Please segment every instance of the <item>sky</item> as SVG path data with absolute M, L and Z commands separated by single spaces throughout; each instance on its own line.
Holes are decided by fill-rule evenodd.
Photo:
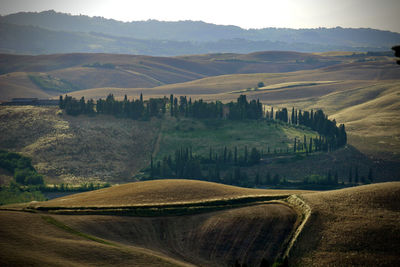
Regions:
M 371 28 L 400 32 L 400 0 L 277 0 L 273 1 L 269 0 L 129 0 L 0 0 L 0 14 L 3 15 L 20 12 L 52 10 L 77 15 L 99 16 L 122 21 L 139 21 L 153 19 L 164 21 L 194 20 L 223 25 L 235 25 L 246 29 L 271 27 L 286 28 L 312 28 L 325 27 L 330 28 L 334 27 Z

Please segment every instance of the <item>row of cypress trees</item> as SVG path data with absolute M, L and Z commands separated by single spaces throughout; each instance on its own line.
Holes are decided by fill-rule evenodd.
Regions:
M 173 157 L 170 155 L 164 157 L 162 161 L 153 162 L 153 158 L 151 156 L 150 171 L 150 177 L 179 178 L 190 178 L 201 179 L 203 176 L 204 170 L 208 171 L 206 176 L 218 178 L 220 177 L 220 171 L 231 166 L 251 166 L 260 162 L 261 156 L 261 152 L 255 148 L 253 148 L 249 151 L 246 145 L 243 151 L 239 156 L 238 148 L 234 147 L 233 151 L 225 146 L 221 154 L 211 148 L 210 148 L 208 157 L 200 155 L 193 155 L 191 147 L 176 149 Z
M 347 142 L 347 135 L 343 124 L 337 126 L 335 120 L 329 120 L 322 110 L 312 111 L 298 111 L 292 108 L 291 119 L 289 117 L 287 108 L 280 109 L 275 112 L 275 117 L 273 108 L 264 115 L 262 103 L 258 100 L 254 100 L 248 101 L 245 95 L 240 95 L 236 102 L 232 102 L 225 104 L 219 101 L 213 102 L 206 102 L 200 99 L 193 101 L 185 96 L 180 96 L 179 100 L 171 94 L 169 99 L 165 98 L 152 98 L 146 101 L 143 100 L 143 95 L 141 94 L 139 99 L 129 101 L 126 95 L 122 101 L 115 100 L 114 96 L 110 93 L 105 100 L 99 99 L 96 103 L 91 99 L 86 102 L 83 96 L 79 101 L 72 97 L 68 96 L 60 96 L 59 103 L 59 107 L 65 110 L 67 114 L 72 115 L 87 114 L 91 115 L 96 114 L 105 114 L 134 119 L 147 119 L 151 117 L 160 116 L 166 113 L 167 105 L 169 106 L 170 115 L 176 117 L 182 116 L 202 119 L 211 118 L 237 120 L 244 120 L 248 119 L 255 120 L 259 119 L 276 120 L 295 125 L 302 125 L 308 127 L 317 132 L 324 137 L 314 140 L 315 149 L 327 151 L 344 146 Z M 310 140 L 310 149 L 312 146 L 312 140 Z

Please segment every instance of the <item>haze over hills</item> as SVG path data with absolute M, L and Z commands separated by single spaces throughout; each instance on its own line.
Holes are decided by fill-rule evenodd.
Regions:
M 134 54 L 171 56 L 176 55 L 226 52 L 241 53 L 270 50 L 286 50 L 303 52 L 342 51 L 387 51 L 394 45 L 400 43 L 400 33 L 364 28 L 357 29 L 347 28 L 287 29 L 275 28 L 253 29 L 247 30 L 234 26 L 225 26 L 195 21 L 166 22 L 153 20 L 145 21 L 123 22 L 99 17 L 77 16 L 51 11 L 44 11 L 39 13 L 29 12 L 23 12 L 0 17 L 0 34 L 2 41 L 0 47 L 0 51 L 8 53 L 29 54 L 38 54 L 84 52 L 123 53 Z

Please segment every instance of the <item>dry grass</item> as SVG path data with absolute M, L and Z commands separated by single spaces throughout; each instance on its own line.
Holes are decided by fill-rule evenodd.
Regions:
M 60 182 L 60 177 L 63 182 L 74 183 L 106 181 L 115 182 L 127 181 L 137 171 L 147 165 L 157 136 L 157 129 L 159 121 L 142 122 L 125 119 L 117 119 L 101 116 L 91 117 L 85 116 L 73 117 L 60 114 L 59 109 L 54 107 L 50 108 L 23 106 L 19 107 L 0 107 L 0 128 L 2 132 L 0 139 L 0 147 L 22 153 L 33 158 L 33 163 L 38 172 L 46 176 L 48 182 Z
M 398 266 L 400 262 L 398 255 L 398 250 L 400 246 L 400 182 L 395 182 L 375 184 L 334 191 L 320 192 L 301 196 L 311 208 L 312 212 L 311 216 L 299 238 L 292 255 L 294 263 L 304 266 L 352 266 L 356 265 L 365 266 Z
M 65 230 L 47 222 L 38 214 L 16 212 L 0 211 L 0 266 L 7 266 L 103 266 L 107 265 L 126 266 L 189 266 L 183 262 L 180 262 L 148 250 L 120 244 L 109 245 L 93 241 Z
M 268 204 L 249 207 L 188 216 L 144 218 L 134 217 L 100 216 L 72 216 L 58 215 L 54 217 L 75 229 L 111 241 L 144 248 L 165 254 L 172 258 L 179 259 L 200 266 L 232 266 L 236 259 L 251 266 L 259 266 L 261 259 L 265 258 L 272 262 L 281 251 L 281 244 L 293 228 L 296 221 L 296 213 L 289 207 L 279 204 Z
M 0 100 L 6 100 L 12 97 L 44 97 L 49 95 L 36 87 L 29 81 L 14 77 L 15 73 L 20 72 L 23 77 L 28 73 L 41 73 L 52 76 L 56 79 L 62 79 L 82 89 L 106 87 L 133 88 L 148 88 L 165 84 L 170 84 L 186 82 L 212 76 L 236 73 L 273 73 L 317 68 L 335 63 L 337 59 L 302 53 L 284 52 L 263 52 L 245 55 L 237 54 L 219 54 L 200 56 L 170 57 L 157 57 L 111 54 L 66 54 L 30 56 L 0 55 L 0 68 L 2 72 L 13 77 L 0 79 L 4 93 L 0 96 Z M 113 68 L 108 69 L 87 67 L 95 63 L 102 64 L 112 64 Z M 295 62 L 297 60 L 302 61 L 311 57 L 321 61 L 308 64 Z M 339 61 L 346 62 L 345 58 Z
M 208 182 L 192 180 L 172 180 L 166 179 L 164 180 L 156 180 L 118 185 L 112 187 L 89 192 L 71 195 L 44 202 L 39 202 L 31 205 L 38 207 L 81 207 L 82 205 L 86 207 L 112 207 L 142 205 L 173 204 L 200 202 L 256 196 L 274 196 L 285 195 L 308 192 L 303 190 L 276 190 L 250 189 Z
M 22 72 L 16 72 L 12 73 L 0 75 L 0 101 L 10 101 L 12 98 L 25 97 L 48 98 L 54 95 L 45 92 L 32 83 L 27 74 Z

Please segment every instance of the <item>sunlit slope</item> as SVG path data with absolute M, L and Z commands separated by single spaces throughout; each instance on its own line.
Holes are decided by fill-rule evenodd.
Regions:
M 13 98 L 25 97 L 44 98 L 49 98 L 54 96 L 57 94 L 46 92 L 41 89 L 34 84 L 32 82 L 29 78 L 27 73 L 21 72 L 12 73 L 0 75 L 0 90 L 1 100 L 10 100 Z
M 118 185 L 109 188 L 72 195 L 43 202 L 31 204 L 36 207 L 78 207 L 82 206 L 89 207 L 125 206 L 142 205 L 169 204 L 189 203 L 198 202 L 245 197 L 277 195 L 286 195 L 305 191 L 291 190 L 284 191 L 280 190 L 251 189 L 195 180 L 171 179 L 156 180 Z
M 152 88 L 133 88 L 129 89 L 117 88 L 97 88 L 80 91 L 72 94 L 77 97 L 84 96 L 88 98 L 94 98 L 103 97 L 109 93 L 113 93 L 115 96 L 122 97 L 126 94 L 135 97 L 142 91 L 146 97 L 168 95 L 172 93 L 180 95 L 189 95 L 195 97 L 201 97 L 205 99 L 215 99 L 228 101 L 236 99 L 237 95 L 231 92 L 251 90 L 246 93 L 253 97 L 257 97 L 271 103 L 276 103 L 301 99 L 306 99 L 312 97 L 319 97 L 337 91 L 344 91 L 362 84 L 381 81 L 398 80 L 400 73 L 398 66 L 393 61 L 384 61 L 382 62 L 368 62 L 345 64 L 319 69 L 277 73 L 259 73 L 222 75 L 213 77 L 209 77 L 181 83 L 164 85 Z M 263 82 L 265 86 L 276 90 L 268 90 L 258 91 L 252 90 L 259 82 Z M 280 85 L 290 82 L 292 86 L 286 87 Z
M 218 75 L 241 73 L 272 73 L 311 69 L 328 66 L 339 63 L 336 59 L 304 53 L 284 52 L 260 52 L 249 54 L 215 54 L 195 56 L 175 57 L 159 57 L 113 54 L 90 54 L 84 53 L 29 56 L 0 54 L 0 74 L 11 74 L 19 72 L 29 75 L 41 75 L 54 79 L 62 80 L 73 88 L 63 92 L 94 88 L 114 87 L 119 88 L 149 88 L 166 84 L 180 83 Z M 25 97 L 29 95 L 33 97 L 43 97 L 44 92 L 51 95 L 60 92 L 54 88 L 41 88 L 43 92 L 32 95 L 31 89 L 32 83 L 21 84 L 15 77 L 7 76 L 3 83 L 1 100 L 8 100 L 13 97 Z M 304 62 L 311 57 L 316 60 L 309 63 Z M 11 88 L 19 86 L 20 91 L 12 91 Z
M 126 266 L 188 266 L 187 264 L 166 257 L 148 250 L 123 245 L 100 240 L 95 241 L 67 231 L 50 223 L 43 219 L 42 215 L 30 213 L 0 211 L 0 266 L 7 266 L 101 266 L 105 265 Z
M 369 185 L 333 191 L 313 193 L 301 196 L 310 207 L 312 211 L 311 216 L 299 238 L 292 255 L 292 263 L 307 266 L 322 266 L 326 265 L 345 266 L 353 265 L 386 266 L 398 266 L 400 262 L 398 255 L 398 249 L 400 245 L 400 183 L 396 182 Z
M 331 93 L 321 97 L 303 100 L 296 102 L 289 103 L 303 109 L 314 109 L 321 108 L 329 114 L 331 119 L 335 118 L 338 123 L 344 123 L 349 136 L 349 142 L 363 152 L 381 157 L 394 158 L 399 158 L 400 152 L 400 126 L 397 114 L 400 112 L 400 100 L 399 96 L 400 84 L 400 80 L 389 80 L 387 81 L 375 81 L 355 83 L 346 90 Z
M 9 106 L 0 108 L 0 148 L 21 153 L 32 158 L 33 164 L 39 173 L 46 176 L 47 182 L 78 184 L 92 182 L 124 182 L 139 170 L 149 164 L 149 159 L 153 149 L 159 127 L 159 123 L 155 121 L 149 122 L 136 121 L 128 119 L 119 119 L 109 116 L 92 117 L 88 116 L 82 116 L 76 117 L 60 115 L 59 109 L 55 107 Z

